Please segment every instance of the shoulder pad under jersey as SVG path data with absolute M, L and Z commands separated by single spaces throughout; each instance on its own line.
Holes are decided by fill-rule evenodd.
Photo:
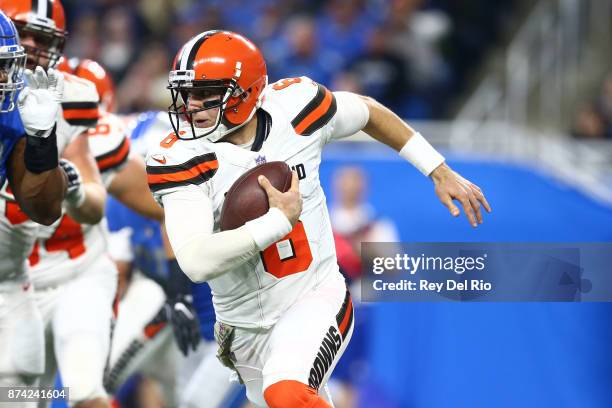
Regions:
M 64 92 L 61 104 L 63 112 L 63 117 L 69 125 L 78 126 L 82 126 L 86 128 L 95 126 L 99 118 L 100 114 L 98 105 L 99 103 L 99 98 L 94 84 L 87 80 L 68 73 L 63 73 L 64 77 Z
M 283 79 L 268 86 L 265 93 L 265 98 L 278 105 L 281 106 L 290 119 L 292 126 L 297 134 L 305 136 L 309 136 L 327 124 L 333 117 L 336 112 L 336 101 L 332 92 L 322 85 L 315 82 L 307 77 L 299 77 L 293 78 Z M 264 107 L 266 102 L 264 98 Z
M 126 132 L 125 126 L 119 117 L 111 113 L 105 112 L 102 116 L 96 127 L 87 131 L 89 144 L 92 155 L 95 157 L 98 167 L 101 173 L 118 170 L 126 163 L 130 150 L 130 142 Z

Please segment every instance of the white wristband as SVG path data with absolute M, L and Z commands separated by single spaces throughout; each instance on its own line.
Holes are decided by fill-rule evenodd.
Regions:
M 399 155 L 407 160 L 426 176 L 430 175 L 432 171 L 445 161 L 445 158 L 431 146 L 431 144 L 418 132 L 412 135 L 412 136 L 400 151 Z
M 250 221 L 245 224 L 247 230 L 260 250 L 264 250 L 271 245 L 289 233 L 292 229 L 291 223 L 282 211 L 275 207 L 271 207 L 267 213 L 260 217 Z

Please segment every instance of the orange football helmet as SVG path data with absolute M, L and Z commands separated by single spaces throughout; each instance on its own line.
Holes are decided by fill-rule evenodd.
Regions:
M 58 70 L 72 74 L 81 78 L 87 79 L 95 84 L 100 100 L 99 106 L 107 112 L 114 112 L 115 108 L 115 85 L 109 73 L 99 64 L 95 61 L 88 59 L 81 60 L 77 58 L 68 58 L 62 57 L 57 67 Z
M 65 16 L 63 7 L 59 0 L 0 0 L 0 8 L 14 21 L 22 40 L 22 45 L 26 50 L 28 57 L 27 66 L 33 68 L 37 65 L 41 65 L 45 68 L 55 66 L 62 54 L 65 43 L 66 32 L 65 27 Z M 32 36 L 38 46 L 34 47 L 23 44 L 25 38 Z M 44 59 L 49 62 L 40 64 Z
M 175 58 L 172 69 L 169 74 L 169 86 L 172 96 L 172 103 L 168 111 L 175 134 L 182 139 L 193 139 L 204 137 L 214 142 L 247 123 L 253 116 L 262 101 L 262 93 L 267 84 L 267 75 L 266 64 L 262 54 L 253 43 L 241 35 L 228 31 L 213 30 L 201 33 L 188 41 L 180 50 Z M 196 128 L 193 124 L 192 115 L 201 111 L 219 107 L 219 112 L 215 125 L 207 128 Z M 189 94 L 196 91 L 214 95 L 220 95 L 218 100 L 206 101 L 201 109 L 187 110 Z M 180 130 L 181 121 L 191 126 L 191 137 L 185 132 Z

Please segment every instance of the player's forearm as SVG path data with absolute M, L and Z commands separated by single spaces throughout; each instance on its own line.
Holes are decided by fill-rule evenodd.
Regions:
M 373 138 L 389 146 L 399 152 L 402 148 L 416 132 L 416 131 L 389 109 L 372 98 L 363 96 L 361 97 L 368 107 L 369 113 L 369 118 L 367 124 L 362 130 Z
M 248 230 L 244 226 L 237 229 L 211 234 L 201 233 L 196 235 L 188 242 L 180 248 L 174 248 L 176 258 L 183 272 L 195 283 L 204 282 L 220 276 L 238 267 L 256 255 L 259 250 Z
M 45 225 L 50 225 L 61 216 L 61 204 L 66 188 L 65 174 L 57 165 L 51 169 L 52 164 L 45 165 L 38 171 L 29 170 L 26 164 L 26 138 L 22 138 L 15 146 L 9 160 L 10 164 L 9 182 L 14 195 L 22 210 L 35 222 Z M 56 143 L 53 136 L 49 142 Z M 27 157 L 30 161 L 33 157 Z M 33 151 L 29 151 L 30 156 Z
M 35 222 L 45 225 L 50 225 L 60 218 L 62 210 L 61 205 L 66 188 L 66 180 L 63 172 L 59 167 L 39 174 L 31 173 L 26 170 L 22 183 L 22 188 L 20 193 L 14 194 L 22 210 Z
M 362 97 L 368 108 L 369 112 L 369 118 L 367 124 L 362 130 L 375 139 L 389 146 L 398 151 L 400 155 L 412 164 L 426 176 L 433 176 L 434 171 L 442 167 L 445 160 L 443 156 L 436 151 L 424 138 L 421 134 L 417 132 L 390 110 L 370 97 Z
M 148 218 L 162 222 L 164 218 L 164 214 L 163 210 L 154 199 L 150 192 L 147 182 L 147 176 L 144 163 L 141 158 L 135 156 L 130 158 L 125 166 L 113 179 L 109 187 L 109 193 L 118 200 L 129 208 L 142 215 Z
M 82 204 L 77 207 L 69 205 L 67 207 L 68 214 L 77 222 L 83 224 L 96 224 L 100 222 L 104 215 L 104 211 L 106 200 L 106 191 L 102 185 L 95 182 L 89 182 L 82 185 L 85 194 L 85 198 Z

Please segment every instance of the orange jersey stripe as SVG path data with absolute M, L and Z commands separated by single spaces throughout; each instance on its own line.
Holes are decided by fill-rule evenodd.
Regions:
M 129 140 L 125 137 L 119 149 L 111 155 L 107 156 L 103 156 L 97 160 L 97 164 L 100 171 L 103 171 L 107 169 L 117 165 L 124 161 L 129 153 L 130 147 Z
M 67 120 L 74 119 L 95 119 L 99 118 L 99 110 L 96 108 L 89 109 L 64 109 L 63 113 L 63 117 Z
M 343 320 L 339 326 L 339 329 L 343 336 L 346 332 L 348 330 L 348 326 L 350 321 L 350 317 L 352 316 L 353 312 L 352 298 L 350 296 L 349 299 L 347 306 L 345 315 Z
M 325 96 L 323 100 L 320 105 L 304 118 L 295 128 L 296 133 L 301 134 L 313 123 L 322 117 L 327 112 L 330 107 L 332 103 L 332 95 L 329 90 L 325 89 Z
M 148 183 L 151 185 L 160 184 L 168 182 L 180 182 L 188 180 L 198 176 L 199 175 L 218 168 L 218 160 L 213 160 L 211 161 L 207 161 L 196 165 L 188 169 L 172 173 L 162 174 L 148 174 Z
M 166 326 L 166 322 L 162 322 L 158 323 L 154 323 L 147 325 L 144 329 L 144 333 L 147 338 L 152 338 L 161 330 Z

